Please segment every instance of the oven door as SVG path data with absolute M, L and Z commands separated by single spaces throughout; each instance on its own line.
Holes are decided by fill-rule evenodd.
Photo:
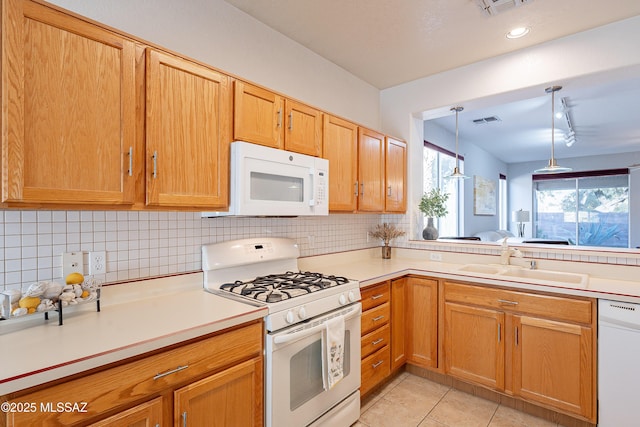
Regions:
M 346 405 L 352 413 L 345 417 L 355 422 L 359 415 L 360 360 L 361 304 L 356 303 L 349 306 L 318 317 L 307 322 L 267 335 L 266 349 L 266 427 L 285 426 L 306 426 L 333 409 L 337 412 L 345 412 L 339 404 L 357 392 L 358 405 Z M 345 349 L 343 369 L 344 377 L 330 389 L 325 389 L 323 378 L 325 374 L 323 367 L 323 334 L 326 329 L 325 322 L 337 315 L 345 316 Z M 346 416 L 341 413 L 339 417 Z

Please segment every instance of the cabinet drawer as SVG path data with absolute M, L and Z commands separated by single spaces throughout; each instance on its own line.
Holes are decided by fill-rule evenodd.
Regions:
M 361 334 L 366 334 L 388 323 L 390 318 L 390 305 L 387 301 L 385 304 L 375 307 L 364 312 L 362 316 L 361 323 Z
M 361 290 L 362 308 L 363 312 L 373 307 L 378 306 L 385 303 L 389 301 L 390 297 L 390 289 L 388 281 L 380 284 L 371 286 Z
M 482 286 L 476 286 L 450 282 L 445 282 L 445 300 L 449 301 L 492 308 L 501 310 L 526 314 L 561 320 L 578 323 L 592 324 L 592 301 L 587 299 L 578 299 L 541 294 L 536 294 Z
M 365 394 L 381 381 L 385 379 L 390 373 L 390 350 L 388 345 L 386 347 L 376 352 L 362 360 L 361 369 L 361 394 Z
M 361 342 L 361 357 L 363 358 L 380 349 L 386 346 L 390 343 L 390 328 L 388 324 L 387 324 L 382 327 L 377 329 L 370 333 L 362 337 Z
M 262 324 L 254 323 L 247 326 L 128 363 L 50 387 L 12 399 L 15 402 L 34 402 L 38 405 L 42 402 L 87 402 L 86 412 L 58 412 L 10 413 L 7 417 L 7 426 L 44 425 L 64 425 L 71 426 L 101 414 L 143 399 L 171 388 L 185 384 L 209 372 L 215 371 L 262 353 Z

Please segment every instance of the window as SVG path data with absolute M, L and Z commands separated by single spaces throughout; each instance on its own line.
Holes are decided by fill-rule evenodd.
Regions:
M 499 193 L 498 197 L 499 209 L 499 230 L 508 230 L 507 204 L 507 177 L 503 174 L 499 174 Z
M 534 202 L 534 237 L 548 239 L 567 239 L 571 244 L 607 247 L 629 247 L 629 173 L 627 169 L 610 170 L 533 176 Z
M 448 215 L 442 218 L 436 219 L 435 227 L 439 230 L 439 235 L 444 237 L 462 235 L 461 224 L 463 218 L 462 211 L 463 213 L 462 198 L 458 196 L 462 190 L 462 180 L 456 179 L 446 179 L 446 177 L 452 174 L 456 163 L 455 154 L 447 150 L 425 141 L 423 152 L 423 192 L 427 192 L 433 188 L 440 188 L 444 191 L 449 194 L 447 205 Z M 464 160 L 462 156 L 458 156 L 461 171 L 464 170 L 463 166 Z

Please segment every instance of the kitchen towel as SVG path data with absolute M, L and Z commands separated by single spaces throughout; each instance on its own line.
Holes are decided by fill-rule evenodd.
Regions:
M 325 341 L 326 379 L 326 388 L 330 389 L 336 385 L 344 376 L 344 347 L 345 325 L 345 320 L 342 315 L 326 321 Z

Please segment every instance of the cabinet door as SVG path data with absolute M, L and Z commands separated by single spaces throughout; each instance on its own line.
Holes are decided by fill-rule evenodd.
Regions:
M 228 206 L 228 174 L 231 109 L 231 95 L 228 77 L 211 69 L 196 64 L 149 48 L 147 54 L 147 109 L 146 113 L 147 205 L 198 208 L 223 208 Z
M 185 425 L 197 427 L 220 426 L 262 426 L 263 420 L 262 375 L 262 360 L 257 358 L 239 364 L 214 375 L 195 382 L 179 389 L 174 392 L 174 425 Z
M 163 425 L 162 414 L 162 397 L 158 397 L 148 402 L 141 404 L 98 422 L 90 425 L 89 427 L 154 427 Z
M 406 188 L 405 184 L 406 176 L 406 143 L 386 136 L 386 158 L 385 162 L 386 168 L 385 174 L 386 184 L 386 188 L 385 211 L 403 213 L 406 211 Z
M 130 167 L 130 153 L 135 152 L 135 46 L 132 41 L 83 21 L 31 1 L 4 1 L 2 7 L 2 165 L 2 201 L 10 203 L 103 204 L 133 204 L 135 195 L 135 175 Z
M 357 181 L 357 153 L 358 129 L 356 125 L 350 122 L 325 114 L 323 130 L 323 153 L 322 157 L 329 160 L 329 210 L 334 211 L 345 211 L 352 212 L 357 209 L 357 195 L 359 191 Z
M 405 328 L 407 324 L 407 317 L 406 312 L 408 305 L 405 296 L 407 289 L 407 277 L 391 281 L 391 370 L 394 371 L 405 364 L 407 358 L 406 345 Z
M 284 99 L 280 96 L 267 90 L 236 80 L 234 84 L 234 139 L 258 144 L 280 149 L 284 148 L 283 135 L 284 111 Z
M 469 380 L 501 391 L 504 387 L 504 313 L 492 310 L 473 307 L 447 302 L 445 306 L 445 373 L 465 380 Z
M 322 129 L 323 125 L 321 112 L 315 109 L 300 103 L 287 99 L 285 102 L 286 118 L 285 141 L 284 149 L 292 151 L 318 157 L 322 156 Z
M 379 133 L 365 128 L 359 128 L 358 139 L 358 178 L 359 182 L 358 211 L 377 212 L 382 212 L 384 209 L 385 197 L 385 180 L 384 176 L 385 164 L 385 136 Z
M 513 376 L 514 393 L 529 400 L 538 402 L 594 420 L 595 381 L 593 353 L 593 330 L 589 327 L 525 316 L 514 316 L 515 339 Z
M 418 366 L 433 368 L 437 367 L 438 344 L 437 333 L 438 305 L 438 281 L 414 277 L 409 277 L 406 284 L 407 348 L 407 361 Z

